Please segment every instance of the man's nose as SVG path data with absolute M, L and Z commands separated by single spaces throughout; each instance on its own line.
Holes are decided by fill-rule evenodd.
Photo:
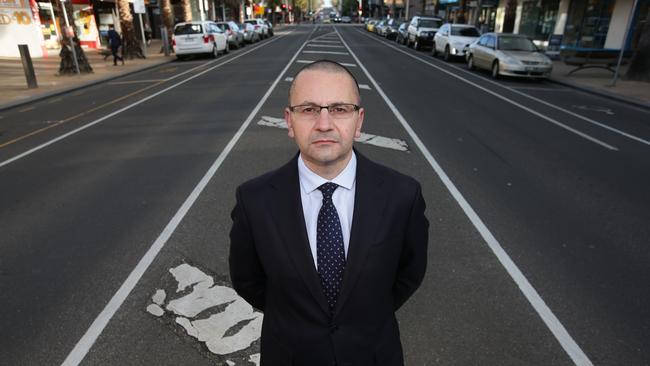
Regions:
M 315 128 L 318 130 L 323 131 L 327 131 L 332 129 L 333 125 L 332 121 L 327 108 L 322 108 L 319 114 L 317 119 Z

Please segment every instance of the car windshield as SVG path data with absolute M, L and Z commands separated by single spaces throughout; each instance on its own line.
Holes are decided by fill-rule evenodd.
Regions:
M 182 24 L 184 25 L 179 25 L 175 27 L 174 34 L 177 35 L 202 34 L 202 26 L 199 24 Z
M 537 51 L 535 44 L 529 39 L 521 37 L 504 37 L 502 36 L 498 38 L 498 49 L 506 51 L 524 51 L 533 52 Z
M 451 31 L 451 35 L 455 36 L 472 37 L 478 37 L 481 35 L 480 34 L 476 28 L 470 27 L 452 27 Z
M 418 25 L 419 27 L 432 28 L 439 28 L 441 24 L 441 21 L 433 19 L 423 19 L 419 21 Z
M 253 25 L 255 25 L 258 23 L 254 20 L 248 20 L 246 21 L 245 22 L 245 23 Z

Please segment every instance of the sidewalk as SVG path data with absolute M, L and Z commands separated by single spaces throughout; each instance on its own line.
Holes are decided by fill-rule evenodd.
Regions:
M 175 60 L 173 55 L 165 57 L 163 53 L 159 53 L 162 41 L 155 38 L 146 50 L 147 59 L 125 59 L 125 65 L 114 66 L 110 55 L 105 61 L 98 49 L 84 49 L 85 53 L 93 69 L 93 73 L 76 75 L 57 75 L 59 67 L 60 59 L 58 51 L 50 51 L 47 57 L 32 59 L 39 88 L 28 89 L 22 65 L 21 58 L 0 57 L 0 110 L 40 99 L 44 97 L 54 95 L 145 69 Z
M 610 86 L 615 74 L 605 69 L 584 69 L 576 72 L 570 75 L 566 75 L 576 67 L 564 64 L 562 61 L 554 61 L 553 69 L 550 81 L 580 89 L 585 91 L 621 101 L 634 104 L 650 110 L 650 83 L 624 80 L 621 76 L 626 74 L 627 69 L 626 65 L 621 66 L 618 79 L 614 87 Z

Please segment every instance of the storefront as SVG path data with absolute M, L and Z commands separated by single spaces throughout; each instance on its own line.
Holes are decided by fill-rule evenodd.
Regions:
M 519 33 L 527 36 L 536 41 L 546 41 L 554 32 L 559 10 L 560 0 L 524 0 L 522 4 L 521 17 L 519 24 Z
M 44 53 L 43 44 L 43 37 L 40 25 L 38 7 L 35 0 L 2 0 L 0 3 L 0 56 L 11 57 L 20 57 L 18 46 L 20 44 L 27 44 L 31 57 L 42 57 Z

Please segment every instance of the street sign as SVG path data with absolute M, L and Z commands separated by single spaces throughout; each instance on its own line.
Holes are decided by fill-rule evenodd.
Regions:
M 134 0 L 133 3 L 134 13 L 139 14 L 144 14 L 146 11 L 144 0 Z

